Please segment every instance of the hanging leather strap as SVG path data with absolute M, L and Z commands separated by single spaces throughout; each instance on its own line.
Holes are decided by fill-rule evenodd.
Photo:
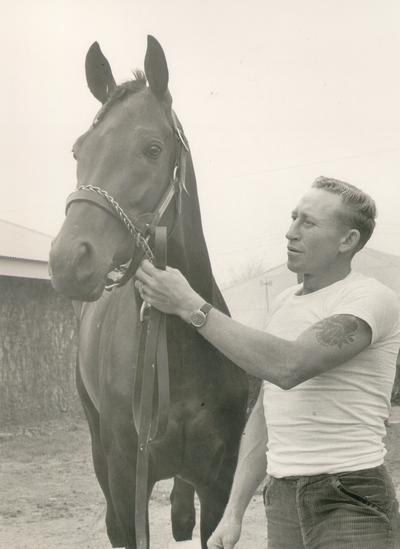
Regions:
M 149 458 L 150 445 L 165 433 L 168 423 L 169 395 L 169 380 L 166 325 L 166 315 L 152 307 L 145 309 L 142 321 L 139 342 L 137 366 L 133 387 L 132 404 L 133 418 L 138 437 L 136 476 L 135 509 L 135 528 L 137 549 L 148 549 L 147 517 Z M 166 227 L 155 227 L 154 262 L 155 266 L 162 269 L 166 269 L 167 232 Z

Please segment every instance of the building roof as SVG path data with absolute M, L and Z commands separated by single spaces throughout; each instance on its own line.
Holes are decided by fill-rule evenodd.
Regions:
M 15 223 L 0 219 L 0 275 L 34 278 L 43 278 L 48 279 L 48 258 L 51 244 L 53 237 L 47 234 L 19 225 Z
M 400 297 L 400 256 L 386 253 L 370 248 L 365 248 L 355 255 L 352 263 L 354 272 L 360 272 L 365 275 L 375 278 L 387 286 L 391 287 Z
M 43 261 L 48 261 L 50 247 L 53 237 L 47 234 L 1 219 L 0 220 L 0 257 L 17 258 L 26 260 Z

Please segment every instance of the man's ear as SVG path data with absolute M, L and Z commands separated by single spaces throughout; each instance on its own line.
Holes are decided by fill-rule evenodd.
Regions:
M 343 253 L 350 251 L 354 253 L 357 249 L 358 243 L 359 245 L 361 235 L 358 229 L 353 228 L 348 230 L 346 234 L 342 237 L 340 245 L 339 250 Z

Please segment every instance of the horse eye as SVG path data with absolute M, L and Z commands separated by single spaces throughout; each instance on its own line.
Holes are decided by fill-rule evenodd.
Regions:
M 161 153 L 162 150 L 160 146 L 156 144 L 152 144 L 145 150 L 145 154 L 149 157 L 153 159 L 154 159 L 158 158 Z

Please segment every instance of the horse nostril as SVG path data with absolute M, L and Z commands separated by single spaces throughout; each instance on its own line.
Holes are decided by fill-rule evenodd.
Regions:
M 92 274 L 91 259 L 93 258 L 94 252 L 93 248 L 89 242 L 83 242 L 79 244 L 76 256 L 76 277 L 79 282 L 83 282 L 89 278 Z

